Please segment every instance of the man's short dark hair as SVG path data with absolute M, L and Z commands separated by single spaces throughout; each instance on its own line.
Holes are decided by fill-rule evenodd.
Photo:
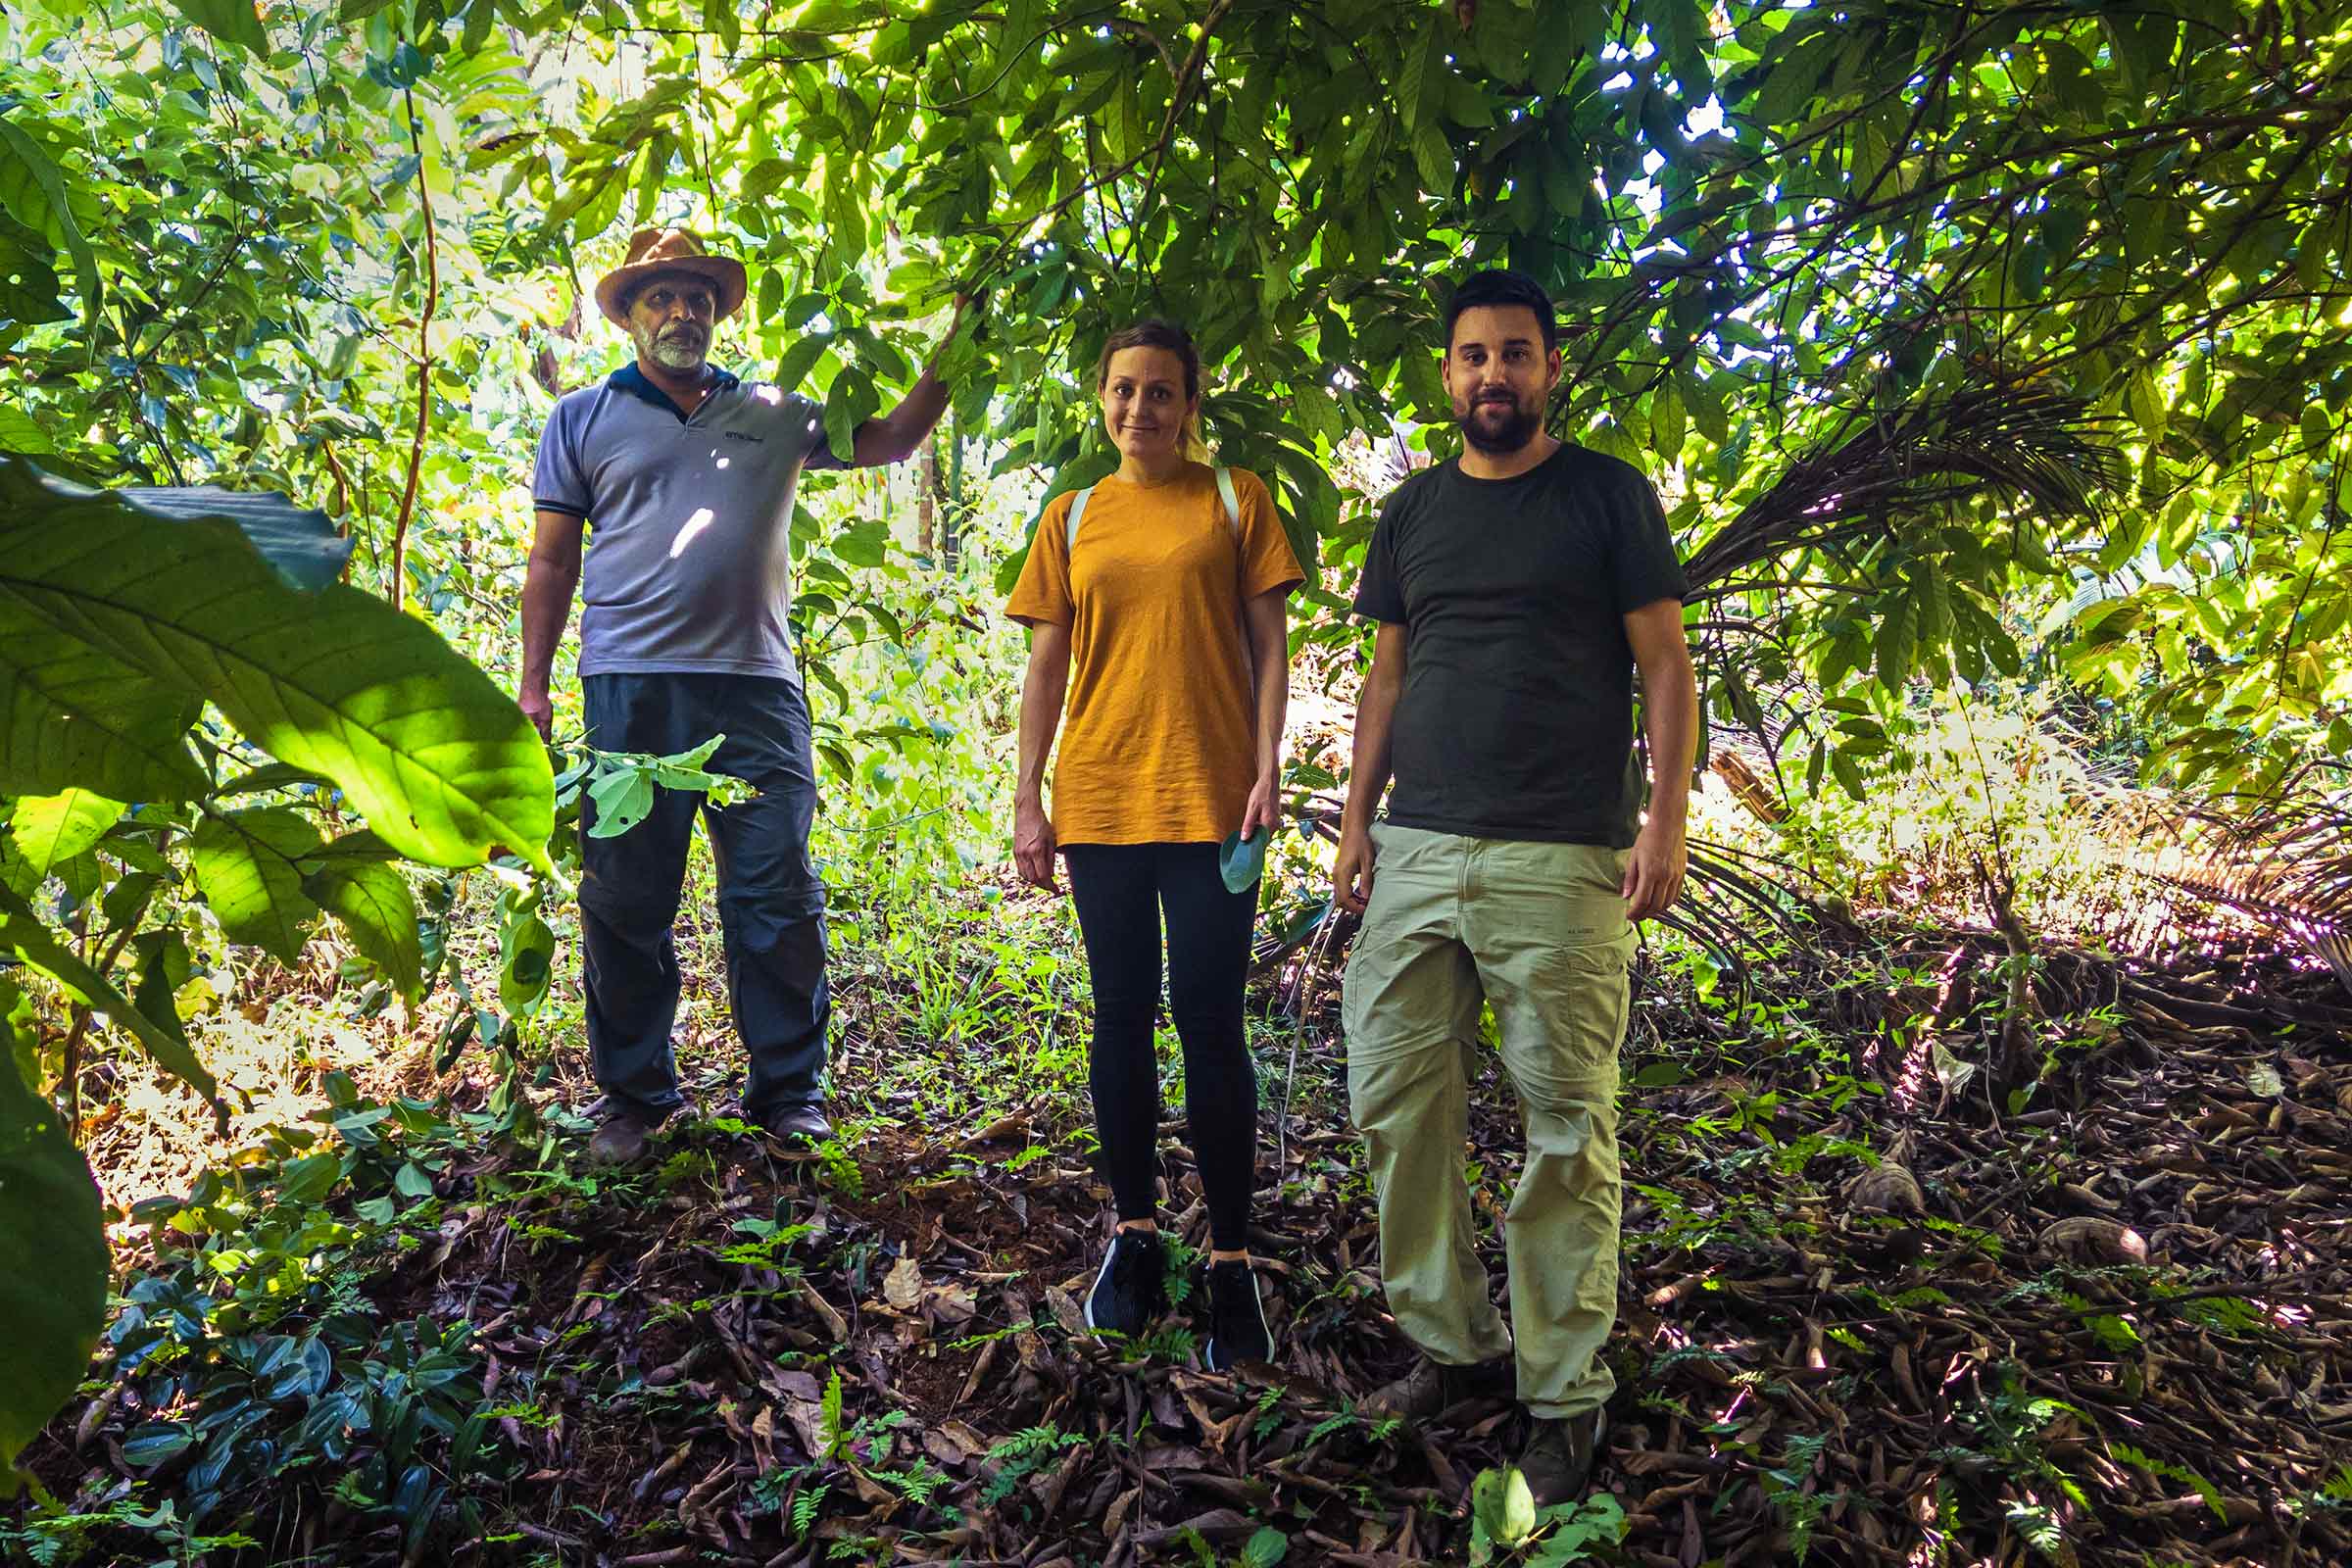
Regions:
M 1557 348 L 1557 327 L 1554 306 L 1544 288 L 1528 275 L 1506 269 L 1492 269 L 1472 275 L 1461 283 L 1447 305 L 1445 317 L 1445 339 L 1446 351 L 1450 353 L 1459 317 L 1467 310 L 1483 307 L 1524 307 L 1534 312 L 1544 351 L 1548 354 Z

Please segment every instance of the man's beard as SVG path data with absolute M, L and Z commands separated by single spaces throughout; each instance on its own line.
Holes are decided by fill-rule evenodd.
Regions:
M 665 368 L 682 372 L 700 369 L 708 360 L 709 338 L 675 328 L 639 339 L 642 356 Z
M 1507 455 L 1525 449 L 1542 427 L 1541 410 L 1531 411 L 1514 397 L 1509 402 L 1474 400 L 1456 418 L 1468 445 L 1490 455 Z M 1481 423 L 1481 416 L 1490 408 L 1505 415 L 1499 423 Z

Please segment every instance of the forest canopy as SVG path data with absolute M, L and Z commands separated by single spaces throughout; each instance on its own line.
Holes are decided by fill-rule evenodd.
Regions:
M 1371 499 L 1334 484 L 1334 454 L 1360 437 L 1448 440 L 1432 336 L 1447 280 L 1480 262 L 1516 265 L 1554 289 L 1570 326 L 1558 431 L 1666 475 L 1685 548 L 1702 560 L 1699 632 L 1715 719 L 1859 765 L 1884 742 L 1867 728 L 1826 726 L 1810 693 L 1852 699 L 1880 728 L 1912 676 L 1970 679 L 2035 660 L 2151 721 L 2155 771 L 2252 787 L 2352 744 L 2339 648 L 2351 611 L 2332 546 L 2344 506 L 2348 207 L 2337 143 L 2352 103 L 2344 21 L 2329 9 L 2179 0 L 2131 7 L 1629 4 L 979 5 L 396 4 L 18 7 L 0 156 L 10 360 L 24 389 L 6 443 L 91 478 L 273 486 L 328 507 L 378 570 L 479 590 L 507 564 L 479 470 L 513 448 L 547 393 L 612 352 L 577 311 L 578 284 L 634 225 L 686 221 L 742 246 L 754 273 L 740 352 L 853 425 L 912 377 L 928 340 L 916 327 L 960 289 L 988 290 L 987 328 L 955 358 L 953 443 L 1000 470 L 1034 466 L 1063 489 L 1103 473 L 1112 458 L 1083 411 L 1094 353 L 1108 326 L 1152 310 L 1189 320 L 1212 365 L 1209 427 L 1229 459 L 1269 474 L 1300 543 L 1336 565 L 1361 548 Z M 2001 612 L 2010 589 L 2039 582 L 2063 608 L 2035 625 Z

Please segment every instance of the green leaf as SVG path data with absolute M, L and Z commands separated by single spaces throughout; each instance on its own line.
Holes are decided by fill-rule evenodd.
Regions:
M 832 342 L 833 334 L 826 332 L 806 333 L 795 341 L 780 358 L 773 379 L 775 384 L 786 393 L 796 390 Z
M 1859 803 L 1867 799 L 1866 782 L 1857 760 L 1842 748 L 1829 753 L 1830 769 L 1838 784 L 1851 799 Z
M 1516 1467 L 1483 1470 L 1473 1483 L 1472 1503 L 1473 1516 L 1496 1544 L 1514 1548 L 1535 1532 L 1536 1511 L 1531 1490 L 1523 1474 Z
M 74 262 L 85 321 L 95 322 L 101 295 L 94 250 L 80 231 L 69 206 L 62 175 L 44 149 L 19 123 L 0 116 L 0 204 L 27 228 L 63 246 Z
M 118 878 L 105 894 L 102 901 L 102 913 L 110 929 L 120 931 L 135 927 L 162 883 L 161 875 L 148 871 L 132 871 Z
M 1433 194 L 1443 196 L 1451 193 L 1455 172 L 1454 155 L 1450 144 L 1441 127 L 1433 122 L 1426 122 L 1413 133 L 1411 146 L 1417 170 L 1424 189 Z
M 313 596 L 290 590 L 232 522 L 217 518 L 172 524 L 107 494 L 42 480 L 22 459 L 0 458 L 0 768 L 20 766 L 25 746 L 62 732 L 67 721 L 11 692 L 11 675 L 45 699 L 136 685 L 134 675 L 170 692 L 179 713 L 210 698 L 244 734 L 282 760 L 331 777 L 376 832 L 406 856 L 436 865 L 473 865 L 503 848 L 544 871 L 554 815 L 552 778 L 543 743 L 512 700 L 423 623 L 340 584 Z M 14 672 L 7 662 L 21 647 L 64 664 L 78 688 L 45 666 Z M 143 797 L 103 776 L 70 780 L 129 800 Z M 150 739 L 155 713 L 145 713 L 148 729 L 108 737 L 121 749 Z
M 595 808 L 588 836 L 599 839 L 616 837 L 633 829 L 650 813 L 655 800 L 655 787 L 649 772 L 637 766 L 624 766 L 597 777 L 588 787 L 588 794 Z
M 0 407 L 0 451 L 40 456 L 54 452 L 54 445 L 33 418 L 21 409 Z M 4 302 L 0 302 L 0 315 L 11 315 Z
M 1398 122 L 1408 136 L 1416 136 L 1424 126 L 1432 126 L 1444 103 L 1446 40 L 1442 31 L 1446 24 L 1441 11 L 1426 9 L 1407 48 L 1397 80 L 1396 109 Z
M 881 566 L 887 558 L 889 535 L 887 524 L 878 518 L 858 520 L 833 537 L 831 548 L 835 557 L 847 564 L 865 567 Z
M 1875 669 L 1880 682 L 1890 690 L 1899 690 L 1910 678 L 1916 659 L 1919 624 L 1919 613 L 1915 601 L 1906 595 L 1887 604 L 1874 640 Z
M 265 59 L 269 53 L 269 40 L 252 0 L 171 0 L 173 7 L 192 24 L 223 41 L 238 45 Z
M 86 790 L 74 789 L 51 796 L 19 800 L 8 828 L 19 852 L 37 874 L 46 874 L 51 867 L 89 849 L 122 814 L 122 803 Z
M 502 963 L 499 984 L 500 1003 L 510 1014 L 526 1018 L 534 1015 L 552 986 L 555 938 L 552 929 L 534 912 L 511 923 L 502 934 Z
M 1672 379 L 1659 386 L 1653 395 L 1649 413 L 1650 447 L 1660 459 L 1671 463 L 1680 456 L 1686 433 L 1686 410 Z
M 12 1064 L 0 1062 L 0 1322 L 8 1325 L 8 1352 L 0 1357 L 0 1497 L 15 1495 L 17 1458 L 72 1396 L 85 1374 L 104 1321 L 110 1261 L 102 1224 L 100 1195 L 86 1161 L 69 1140 L 62 1115 L 24 1086 Z
M 203 793 L 208 781 L 185 743 L 202 702 L 195 694 L 165 685 L 102 648 L 46 634 L 46 627 L 0 594 L 0 790 L 47 795 L 79 785 L 124 800 L 187 800 Z
M 157 1061 L 199 1093 L 214 1106 L 219 1126 L 225 1132 L 229 1111 L 220 1098 L 217 1082 L 197 1059 L 182 1037 L 159 1027 L 98 972 L 90 968 L 57 938 L 19 895 L 0 884 L 0 947 L 60 983 L 78 1000 L 105 1013 L 113 1023 L 130 1033 Z
M 196 1441 L 195 1433 L 184 1424 L 158 1421 L 144 1424 L 126 1436 L 122 1445 L 124 1462 L 134 1467 L 145 1468 L 162 1464 L 193 1446 Z
M 415 898 L 405 877 L 392 865 L 354 858 L 338 859 L 301 878 L 302 893 L 337 917 L 359 951 L 385 972 L 403 996 L 414 1002 L 421 991 L 421 946 Z
M 835 458 L 845 464 L 851 461 L 855 450 L 855 431 L 878 409 L 878 399 L 869 373 L 861 366 L 852 365 L 844 368 L 834 380 L 825 402 L 824 421 L 828 445 Z
M 290 966 L 299 961 L 306 939 L 305 926 L 319 910 L 303 890 L 303 878 L 295 862 L 320 846 L 317 830 L 305 816 L 285 808 L 262 808 L 204 817 L 191 840 L 192 863 L 197 884 L 229 941 L 260 947 Z
M 1288 1554 L 1290 1543 L 1286 1536 L 1271 1527 L 1262 1527 L 1253 1533 L 1245 1546 L 1242 1557 L 1244 1568 L 1278 1568 Z
M 357 541 L 339 534 L 323 511 L 296 508 L 283 494 L 234 492 L 219 486 L 181 487 L 122 487 L 111 492 L 142 511 L 178 523 L 218 517 L 231 521 L 288 586 L 313 593 L 340 580 Z
M 0 317 L 24 324 L 69 320 L 74 313 L 61 301 L 59 281 L 50 264 L 56 252 L 46 237 L 0 211 Z M 18 445 L 25 436 L 24 425 L 31 423 L 20 414 L 18 422 L 11 424 L 6 438 L 0 438 L 0 450 L 42 452 L 51 450 L 43 436 L 39 445 Z M 2326 258 L 2325 238 L 2316 246 L 2306 243 L 2305 254 Z
M 283 1166 L 279 1180 L 280 1200 L 289 1204 L 313 1204 L 324 1199 L 342 1175 L 342 1156 L 332 1152 L 322 1151 L 293 1161 Z
M 184 1024 L 179 1016 L 175 998 L 178 990 L 188 980 L 189 956 L 184 936 L 174 927 L 140 933 L 133 947 L 139 957 L 139 980 L 131 1002 L 143 1017 L 185 1049 L 187 1044 Z

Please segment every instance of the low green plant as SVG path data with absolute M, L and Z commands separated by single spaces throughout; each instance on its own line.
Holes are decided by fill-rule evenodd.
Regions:
M 1607 1493 L 1596 1493 L 1588 1498 L 1538 1508 L 1524 1476 L 1515 1466 L 1486 1469 L 1474 1479 L 1472 1490 L 1472 1534 L 1468 1561 L 1475 1568 L 1503 1563 L 1525 1564 L 1530 1568 L 1564 1568 L 1571 1564 L 1601 1561 L 1603 1551 L 1622 1541 L 1629 1529 L 1621 1505 Z
M 977 1501 L 979 1508 L 992 1508 L 1007 1499 L 1024 1480 L 1055 1463 L 1065 1451 L 1085 1446 L 1089 1440 L 1080 1435 L 1063 1433 L 1056 1425 L 1049 1423 L 1028 1428 L 991 1446 L 983 1461 L 995 1469 Z
M 1250 1536 L 1240 1553 L 1232 1556 L 1220 1556 L 1209 1543 L 1196 1530 L 1180 1531 L 1178 1542 L 1193 1553 L 1198 1568 L 1275 1568 L 1287 1558 L 1291 1544 L 1287 1536 L 1272 1527 L 1261 1527 Z
M 242 1532 L 210 1535 L 197 1532 L 180 1516 L 175 1499 L 165 1498 L 152 1508 L 141 1507 L 137 1499 L 144 1488 L 134 1481 L 104 1506 L 77 1512 L 53 1498 L 38 1498 L 16 1526 L 0 1524 L 0 1546 L 17 1548 L 37 1568 L 68 1568 L 87 1560 L 95 1541 L 129 1536 L 143 1539 L 166 1553 L 141 1568 L 183 1568 L 214 1551 L 228 1552 L 256 1548 L 262 1544 Z M 114 1558 L 128 1568 L 131 1560 Z
M 146 1201 L 132 1211 L 147 1226 L 155 1263 L 127 1289 L 105 1335 L 123 1411 L 143 1414 L 120 1441 L 123 1460 L 172 1492 L 162 1509 L 82 1516 L 82 1524 L 52 1536 L 127 1533 L 192 1555 L 202 1530 L 216 1518 L 242 1522 L 324 1494 L 363 1518 L 396 1524 L 412 1555 L 445 1533 L 478 1536 L 485 1514 L 467 1489 L 500 1478 L 511 1468 L 491 1438 L 496 1414 L 482 1406 L 481 1363 L 467 1322 L 383 1321 L 364 1289 L 421 1228 L 431 1232 L 440 1206 L 401 1173 L 418 1170 L 455 1129 L 407 1103 L 376 1104 L 334 1082 L 319 1115 L 341 1142 L 325 1148 L 310 1129 L 280 1129 L 266 1138 L 258 1160 L 207 1171 L 186 1197 Z

